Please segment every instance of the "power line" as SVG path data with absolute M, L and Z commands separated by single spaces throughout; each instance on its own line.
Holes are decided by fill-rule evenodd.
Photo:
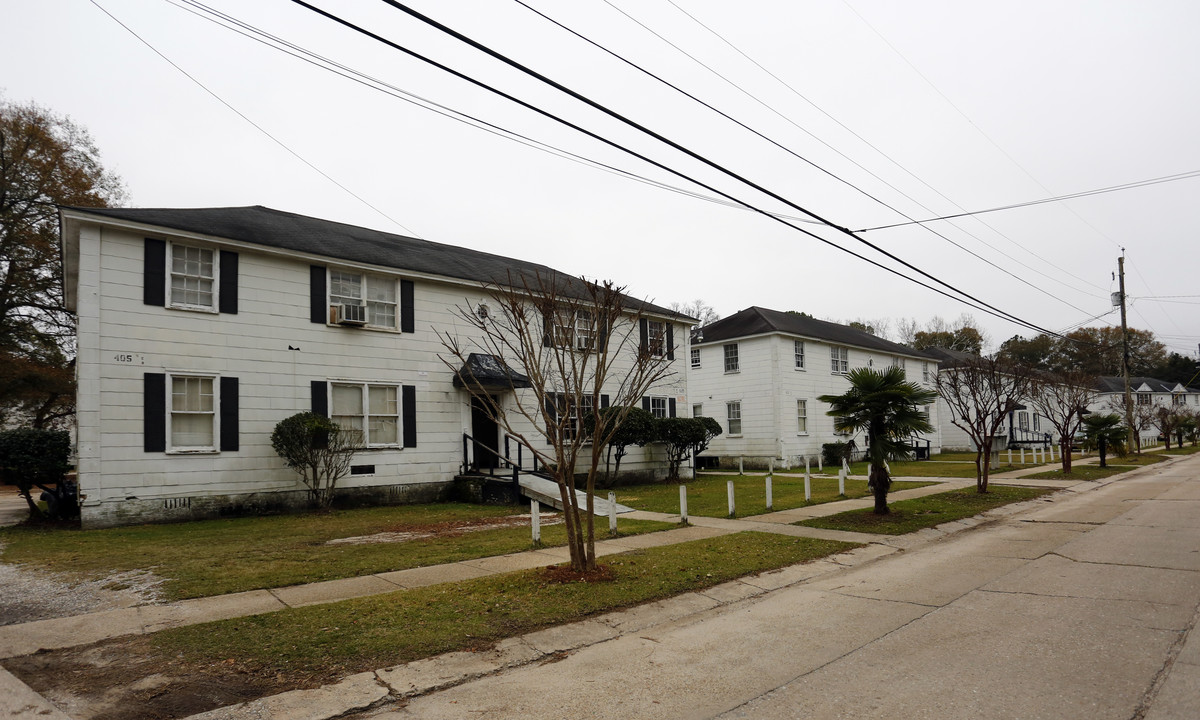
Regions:
M 91 3 L 157 55 L 211 96 L 297 159 L 348 194 L 409 234 L 419 238 L 418 235 L 326 173 L 236 108 L 177 64 L 102 6 L 95 0 L 90 0 Z
M 860 229 L 855 232 L 866 232 L 945 220 L 1026 207 L 1130 189 L 1200 177 L 1200 169 L 1183 173 L 1127 183 L 1052 197 L 961 213 L 905 222 Z
M 558 27 L 677 92 L 782 150 L 898 214 L 911 220 L 911 216 L 806 158 L 777 141 L 682 88 L 534 8 L 522 0 L 513 1 Z M 998 265 L 931 228 L 924 228 L 940 238 L 1025 285 L 1080 312 L 1086 311 Z M 807 133 L 914 203 L 921 205 L 918 201 L 862 166 L 847 156 L 810 133 Z M 745 93 L 767 107 L 771 107 L 750 94 Z M 699 63 L 711 72 L 716 72 L 706 65 Z M 657 37 L 671 44 L 655 32 Z M 694 57 L 680 50 L 698 63 Z M 607 4 L 615 8 L 612 3 L 605 0 Z M 632 20 L 628 14 L 620 11 Z M 798 128 L 803 128 L 792 122 Z
M 615 142 L 454 69 L 302 0 L 291 0 L 296 4 L 395 49 L 586 135 L 729 199 L 830 246 L 898 276 L 987 313 L 1036 330 L 1048 332 L 1039 326 L 983 302 L 856 236 L 845 228 L 836 225 L 815 214 L 652 131 L 489 48 L 393 0 L 383 0 L 389 5 L 473 47 L 570 96 L 739 181 L 850 236 L 890 258 L 963 296 L 957 297 L 852 251 L 816 234 L 780 219 L 755 206 Z
M 538 140 L 428 99 L 317 53 L 195 0 L 165 0 L 171 4 L 218 26 L 368 88 L 466 125 L 555 156 L 665 190 L 708 202 L 742 210 L 746 209 L 736 203 L 658 181 L 572 152 Z M 814 220 L 777 213 L 780 217 L 806 223 L 821 224 Z

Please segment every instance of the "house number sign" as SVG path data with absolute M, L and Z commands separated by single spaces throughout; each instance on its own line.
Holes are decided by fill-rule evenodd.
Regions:
M 123 364 L 130 364 L 145 365 L 144 356 L 139 354 L 123 353 L 118 353 L 112 356 L 115 362 Z

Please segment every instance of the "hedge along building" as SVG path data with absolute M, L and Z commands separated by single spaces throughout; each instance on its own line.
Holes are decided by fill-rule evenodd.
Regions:
M 344 499 L 380 503 L 432 501 L 449 497 L 456 474 L 480 460 L 479 442 L 503 454 L 505 442 L 496 425 L 455 382 L 438 333 L 467 334 L 460 310 L 483 311 L 490 299 L 485 286 L 516 274 L 548 276 L 556 273 L 543 265 L 255 206 L 199 209 L 60 209 L 66 302 L 78 317 L 77 466 L 84 526 L 92 527 L 303 507 L 309 499 L 299 479 L 271 449 L 270 434 L 280 419 L 310 410 L 363 430 L 365 443 L 338 492 Z M 674 339 L 687 337 L 688 318 L 661 307 L 630 300 L 659 352 L 675 357 Z M 681 370 L 654 388 L 644 402 L 663 411 L 686 398 L 686 376 Z M 666 471 L 662 450 L 653 446 L 632 450 L 622 468 L 644 476 Z M 506 404 L 515 390 L 500 387 L 494 401 Z
M 723 465 L 737 467 L 740 458 L 747 467 L 777 466 L 785 468 L 803 466 L 805 456 L 815 465 L 824 443 L 854 441 L 860 452 L 865 446 L 865 436 L 835 433 L 833 418 L 825 414 L 829 406 L 816 399 L 823 394 L 840 395 L 850 387 L 845 375 L 853 368 L 898 365 L 904 369 L 908 378 L 925 388 L 933 387 L 938 362 L 924 353 L 845 325 L 824 321 L 794 313 L 752 307 L 698 329 L 688 353 L 691 415 L 711 416 L 720 422 L 725 433 L 713 440 L 701 459 L 715 458 Z M 941 451 L 937 433 L 913 439 L 923 453 Z M 937 428 L 936 406 L 930 405 L 931 421 Z

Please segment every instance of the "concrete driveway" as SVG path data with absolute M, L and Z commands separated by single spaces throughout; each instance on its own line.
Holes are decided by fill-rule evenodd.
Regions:
M 980 527 L 758 597 L 584 647 L 552 663 L 523 666 L 351 717 L 384 720 L 479 717 L 484 718 L 912 718 L 1179 719 L 1200 717 L 1200 640 L 1188 640 L 1200 605 L 1200 457 L 1196 456 L 1034 508 Z

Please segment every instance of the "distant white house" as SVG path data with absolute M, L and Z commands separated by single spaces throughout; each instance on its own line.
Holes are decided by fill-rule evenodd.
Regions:
M 1181 383 L 1165 381 L 1149 377 L 1130 377 L 1130 386 L 1135 412 L 1163 406 L 1181 406 L 1200 412 L 1200 389 L 1185 386 Z M 1096 401 L 1089 408 L 1092 412 L 1107 414 L 1115 413 L 1124 417 L 1124 379 L 1120 376 L 1103 376 L 1098 378 L 1096 387 L 1099 393 Z M 1140 443 L 1144 446 L 1156 444 L 1160 433 L 1159 427 L 1149 422 L 1138 434 Z
M 826 414 L 829 406 L 817 399 L 820 395 L 844 393 L 850 386 L 845 376 L 852 368 L 901 366 L 910 380 L 932 389 L 938 362 L 924 353 L 853 328 L 792 313 L 752 307 L 701 328 L 695 334 L 689 351 L 688 380 L 692 416 L 711 416 L 721 423 L 724 433 L 713 441 L 699 460 L 714 459 L 735 467 L 740 458 L 748 466 L 802 467 L 807 456 L 814 465 L 824 443 L 853 440 L 861 451 L 865 437 L 834 433 L 834 419 Z M 937 432 L 913 439 L 923 454 L 940 452 L 941 444 Z M 937 407 L 930 405 L 931 421 L 937 427 Z
M 273 451 L 269 436 L 280 419 L 310 410 L 363 430 L 365 442 L 342 486 L 348 499 L 379 504 L 447 498 L 456 475 L 466 466 L 489 463 L 490 450 L 515 456 L 518 450 L 454 378 L 439 356 L 445 354 L 438 332 L 471 333 L 457 314 L 460 307 L 484 313 L 489 299 L 483 283 L 504 282 L 510 273 L 554 273 L 543 265 L 255 206 L 199 209 L 61 209 L 66 301 L 78 318 L 77 468 L 84 525 L 89 527 L 289 508 L 307 502 L 301 482 Z M 642 343 L 669 358 L 685 351 L 689 317 L 643 302 Z M 687 400 L 686 374 L 681 370 L 651 391 L 644 404 L 664 416 Z M 646 475 L 666 472 L 661 448 L 632 449 L 621 468 Z M 514 390 L 509 382 L 500 382 L 492 402 L 512 403 Z M 487 357 L 474 357 L 472 371 L 485 374 L 497 368 Z M 576 330 L 546 336 L 581 337 Z

